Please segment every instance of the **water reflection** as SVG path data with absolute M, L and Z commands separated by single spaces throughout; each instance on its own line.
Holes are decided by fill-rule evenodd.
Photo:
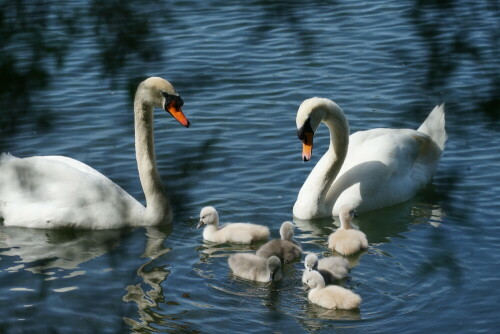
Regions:
M 48 276 L 55 275 L 55 271 L 49 271 L 49 269 L 56 269 L 75 270 L 83 263 L 109 252 L 117 246 L 128 234 L 128 230 L 87 231 L 67 230 L 47 230 L 0 226 L 0 249 L 3 249 L 0 255 L 19 258 L 15 262 L 19 264 L 10 271 L 26 270 L 35 273 L 41 273 Z M 53 279 L 58 278 L 54 276 Z
M 96 40 L 86 46 L 87 61 L 82 69 L 88 71 L 90 65 L 99 64 L 98 70 L 104 78 L 111 79 L 111 84 L 115 84 L 116 74 L 123 71 L 129 76 L 145 75 L 149 63 L 160 60 L 168 49 L 164 47 L 160 53 L 154 37 L 156 34 L 154 28 L 163 27 L 173 20 L 165 2 L 129 0 L 125 1 L 55 2 L 14 0 L 5 2 L 0 10 L 0 73 L 0 137 L 18 129 L 19 124 L 29 124 L 41 129 L 51 124 L 53 113 L 43 104 L 36 103 L 41 91 L 49 87 L 60 69 L 65 66 L 69 54 L 74 43 L 88 38 Z M 134 71 L 131 65 L 138 66 Z
M 433 205 L 425 201 L 421 195 L 418 195 L 410 200 L 397 205 L 360 214 L 354 219 L 353 224 L 357 226 L 367 235 L 370 245 L 389 242 L 391 238 L 400 236 L 409 230 L 408 226 L 412 224 L 427 222 L 431 223 L 436 226 L 441 222 L 444 217 L 443 209 L 437 205 Z M 300 231 L 298 238 L 308 238 L 319 245 L 327 244 L 327 240 L 322 240 L 340 226 L 338 218 L 332 218 L 328 217 L 309 220 L 302 220 L 294 217 L 294 222 Z
M 136 304 L 139 321 L 133 319 L 125 316 L 124 320 L 134 331 L 138 330 L 151 329 L 150 323 L 163 323 L 161 315 L 156 313 L 153 309 L 158 307 L 159 303 L 164 303 L 165 299 L 163 293 L 162 284 L 167 278 L 171 271 L 155 261 L 170 251 L 171 249 L 164 246 L 164 242 L 166 238 L 171 232 L 171 227 L 167 227 L 167 231 L 156 227 L 146 227 L 147 244 L 142 256 L 148 259 L 137 268 L 137 276 L 142 281 L 136 284 L 127 286 L 127 292 L 122 299 L 125 302 L 132 302 Z
M 301 323 L 305 328 L 310 329 L 316 328 L 318 329 L 325 326 L 325 322 L 320 322 L 316 319 L 329 320 L 359 320 L 362 318 L 360 309 L 350 310 L 341 310 L 343 309 L 330 310 L 326 309 L 312 303 L 308 303 L 304 311 L 305 317 L 301 319 Z
M 149 0 L 145 1 L 127 0 L 111 0 L 109 1 L 92 1 L 89 5 L 88 12 L 93 31 L 97 39 L 99 64 L 101 65 L 101 73 L 113 81 L 116 74 L 132 63 L 142 63 L 144 67 L 140 70 L 144 72 L 148 68 L 147 63 L 154 61 L 159 61 L 169 49 L 165 48 L 159 52 L 153 36 L 153 25 L 161 25 L 165 27 L 173 17 L 167 7 L 167 3 Z
M 494 123 L 500 119 L 500 99 L 498 95 L 500 88 L 500 67 L 498 61 L 499 46 L 498 39 L 500 35 L 498 28 L 497 20 L 491 18 L 500 16 L 500 6 L 493 1 L 482 3 L 470 2 L 466 3 L 454 0 L 439 1 L 420 0 L 412 1 L 413 5 L 409 17 L 420 37 L 425 41 L 424 45 L 426 49 L 425 56 L 414 59 L 414 52 L 407 54 L 404 57 L 422 65 L 426 70 L 425 90 L 437 95 L 457 88 L 459 92 L 451 93 L 450 100 L 457 99 L 460 103 L 451 103 L 454 109 L 463 113 L 472 113 L 479 111 L 489 116 Z M 470 75 L 466 80 L 470 83 L 461 82 L 462 87 L 454 85 L 459 81 L 465 80 L 459 76 L 463 71 Z
M 59 17 L 50 17 L 50 9 L 43 0 L 27 1 L 15 0 L 3 2 L 0 11 L 0 39 L 1 43 L 0 62 L 0 75 L 2 79 L 0 85 L 0 133 L 9 130 L 13 130 L 19 122 L 23 122 L 25 116 L 30 113 L 30 118 L 35 120 L 35 124 L 46 125 L 50 116 L 41 110 L 37 114 L 32 111 L 32 104 L 35 92 L 49 85 L 51 78 L 51 71 L 47 63 L 54 62 L 60 66 L 67 53 L 69 45 L 69 39 L 62 37 L 69 26 L 62 24 L 60 28 L 63 34 L 59 36 L 42 28 L 48 26 L 52 20 L 58 21 L 53 24 L 60 25 Z
M 444 248 L 438 245 L 450 243 L 445 233 L 439 228 L 443 221 L 446 214 L 440 205 L 429 202 L 421 194 L 408 201 L 394 206 L 360 214 L 353 220 L 353 225 L 358 226 L 367 236 L 369 243 L 369 250 L 346 257 L 349 262 L 351 268 L 359 265 L 364 254 L 371 253 L 380 253 L 381 255 L 392 256 L 384 251 L 379 247 L 386 243 L 390 243 L 393 238 L 412 238 L 405 232 L 411 232 L 410 226 L 417 224 L 427 223 L 436 228 L 428 241 L 428 249 L 439 250 Z M 328 236 L 340 225 L 338 219 L 324 218 L 308 220 L 293 219 L 299 231 L 297 235 L 303 244 L 311 244 L 320 248 L 322 256 L 338 255 L 331 250 L 327 249 Z M 458 275 L 458 266 L 453 256 L 451 244 L 445 254 L 439 251 L 431 256 L 431 262 L 422 264 L 422 268 L 417 270 L 416 275 L 424 275 L 430 272 L 435 265 L 444 264 L 442 259 L 449 259 L 445 262 L 452 265 L 451 273 Z
M 315 34 L 307 28 L 307 25 L 303 24 L 304 17 L 303 13 L 305 4 L 301 1 L 289 1 L 277 0 L 267 1 L 257 0 L 253 5 L 260 9 L 260 23 L 255 30 L 255 34 L 259 39 L 268 38 L 268 34 L 284 25 L 286 30 L 290 31 L 300 43 L 300 49 L 304 55 L 308 55 L 312 53 L 315 47 Z M 308 6 L 321 5 L 328 4 L 327 8 L 335 4 L 335 1 L 313 1 L 306 4 Z
M 215 243 L 203 241 L 203 245 L 199 247 L 199 251 L 201 251 L 201 257 L 200 261 L 205 262 L 210 258 L 227 257 L 233 253 L 240 252 L 254 252 L 266 241 L 257 243 L 249 244 L 241 244 L 219 243 Z

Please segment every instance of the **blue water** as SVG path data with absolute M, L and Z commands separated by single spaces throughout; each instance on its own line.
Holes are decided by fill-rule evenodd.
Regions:
M 0 149 L 21 157 L 33 155 L 67 155 L 95 167 L 137 198 L 144 201 L 134 158 L 132 103 L 131 94 L 142 77 L 157 75 L 172 81 L 186 103 L 183 109 L 193 126 L 185 130 L 163 112 L 156 113 L 155 140 L 159 169 L 176 211 L 172 226 L 113 231 L 53 231 L 0 227 L 0 332 L 14 333 L 222 332 L 319 332 L 490 333 L 498 329 L 500 226 L 500 178 L 498 20 L 500 8 L 494 1 L 480 3 L 409 1 L 341 1 L 161 2 L 111 1 L 102 4 L 84 1 L 19 3 L 2 4 L 2 77 L 0 112 Z M 230 274 L 226 258 L 234 252 L 255 250 L 257 246 L 212 245 L 204 243 L 197 225 L 199 210 L 207 204 L 218 208 L 222 222 L 245 221 L 268 225 L 275 237 L 283 220 L 292 220 L 292 207 L 301 184 L 328 145 L 326 126 L 318 130 L 313 159 L 308 164 L 301 161 L 301 142 L 296 138 L 295 113 L 302 99 L 314 96 L 332 97 L 347 113 L 352 131 L 381 127 L 417 128 L 436 103 L 446 102 L 448 143 L 436 175 L 430 186 L 410 201 L 397 206 L 360 215 L 354 222 L 366 233 L 371 247 L 364 253 L 349 259 L 353 269 L 344 284 L 364 298 L 358 311 L 331 311 L 309 304 L 301 283 L 302 263 L 288 265 L 283 281 L 268 285 L 239 280 Z M 330 218 L 312 221 L 296 221 L 296 235 L 306 251 L 328 255 L 326 239 L 336 227 Z

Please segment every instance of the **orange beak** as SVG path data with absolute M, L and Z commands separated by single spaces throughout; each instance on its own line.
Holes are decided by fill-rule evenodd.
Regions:
M 167 111 L 181 124 L 186 127 L 190 127 L 190 123 L 189 121 L 182 111 L 181 107 L 177 106 L 177 104 L 175 100 L 174 100 L 169 103 L 167 107 Z
M 314 133 L 310 132 L 304 132 L 303 143 L 302 157 L 304 162 L 306 162 L 310 160 L 312 155 Z

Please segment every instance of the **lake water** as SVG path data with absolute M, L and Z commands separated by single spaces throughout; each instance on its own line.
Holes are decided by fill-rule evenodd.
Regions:
M 0 333 L 117 333 L 196 332 L 383 333 L 491 333 L 498 329 L 500 246 L 500 175 L 498 18 L 500 9 L 497 2 L 419 1 L 249 1 L 245 3 L 221 1 L 144 2 L 131 0 L 99 2 L 14 1 L 3 5 L 2 22 L 0 149 L 21 157 L 33 155 L 67 155 L 95 167 L 140 200 L 144 200 L 135 164 L 131 94 L 141 78 L 160 75 L 173 83 L 186 103 L 183 109 L 193 126 L 186 130 L 162 112 L 156 114 L 155 141 L 160 172 L 176 211 L 172 226 L 104 231 L 51 231 L 0 227 Z M 286 265 L 282 282 L 260 285 L 231 276 L 226 258 L 234 252 L 255 250 L 259 246 L 207 245 L 196 227 L 199 211 L 205 204 L 217 207 L 223 222 L 246 221 L 268 225 L 276 238 L 281 222 L 292 219 L 292 207 L 303 181 L 328 145 L 327 127 L 319 128 L 312 162 L 301 162 L 301 142 L 296 138 L 295 113 L 302 100 L 314 96 L 331 97 L 346 111 L 352 131 L 381 127 L 417 128 L 436 103 L 446 102 L 448 143 L 436 175 L 429 187 L 410 201 L 397 206 L 360 215 L 354 222 L 366 233 L 371 247 L 364 253 L 350 258 L 352 268 L 343 285 L 361 295 L 364 301 L 358 311 L 331 311 L 309 304 L 301 282 L 303 263 Z M 295 235 L 307 252 L 328 255 L 327 237 L 336 227 L 331 218 L 311 221 L 296 221 Z

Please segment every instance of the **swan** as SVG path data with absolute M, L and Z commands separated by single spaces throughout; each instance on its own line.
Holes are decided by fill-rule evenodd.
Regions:
M 345 309 L 347 310 L 360 308 L 359 307 L 362 301 L 361 297 L 357 294 L 345 288 L 335 285 L 325 286 L 325 282 L 319 272 L 315 271 L 307 272 L 305 279 L 308 286 L 311 289 L 308 294 L 308 299 L 313 303 L 322 307 L 330 309 Z
M 330 130 L 330 147 L 313 169 L 301 188 L 293 208 L 293 215 L 300 219 L 308 219 L 331 216 L 338 216 L 340 208 L 343 204 L 348 204 L 359 212 L 364 212 L 396 204 L 410 199 L 431 180 L 443 152 L 447 137 L 445 129 L 444 104 L 436 106 L 417 130 L 405 129 L 388 129 L 380 128 L 356 132 L 349 136 L 349 125 L 342 109 L 331 99 L 314 97 L 303 101 L 298 110 L 296 118 L 299 139 L 303 142 L 303 161 L 309 161 L 312 154 L 314 134 L 322 121 Z
M 6 226 L 19 226 L 33 228 L 53 228 L 68 227 L 88 229 L 109 229 L 127 226 L 150 226 L 165 222 L 171 222 L 172 218 L 171 208 L 160 178 L 157 168 L 155 156 L 153 134 L 153 111 L 155 107 L 163 109 L 169 113 L 181 124 L 187 128 L 191 125 L 181 110 L 183 101 L 170 82 L 158 77 L 150 77 L 139 84 L 134 100 L 135 128 L 135 144 L 137 164 L 141 183 L 146 199 L 146 208 L 111 180 L 91 167 L 77 160 L 62 156 L 36 156 L 24 158 L 17 158 L 9 154 L 3 154 L 0 158 L 0 217 Z
M 219 219 L 217 210 L 211 206 L 206 206 L 200 212 L 200 219 L 197 228 L 199 228 L 204 225 L 203 236 L 204 239 L 212 242 L 221 243 L 227 242 L 241 244 L 249 244 L 256 241 L 267 240 L 270 234 L 268 227 L 260 225 L 248 223 L 235 223 L 227 224 L 220 228 L 218 227 Z
M 228 263 L 234 275 L 250 280 L 262 282 L 278 281 L 282 279 L 281 266 L 281 262 L 279 258 L 275 256 L 272 256 L 267 259 L 258 256 L 254 254 L 244 253 L 239 253 L 233 254 L 228 258 Z
M 300 258 L 302 253 L 302 248 L 299 242 L 293 238 L 294 234 L 293 230 L 294 226 L 292 222 L 286 221 L 281 225 L 280 229 L 280 233 L 281 239 L 274 239 L 269 241 L 263 245 L 256 251 L 256 255 L 264 258 L 268 258 L 271 256 L 276 256 L 280 258 L 283 262 L 288 263 L 292 262 Z
M 365 234 L 361 231 L 352 228 L 351 223 L 355 215 L 354 210 L 351 210 L 347 205 L 343 205 L 340 210 L 339 217 L 341 225 L 335 232 L 331 233 L 328 239 L 328 248 L 335 250 L 338 253 L 344 255 L 351 255 L 361 250 L 368 248 L 368 242 Z
M 302 282 L 306 284 L 307 273 L 313 271 L 318 271 L 322 276 L 324 280 L 326 285 L 332 284 L 336 281 L 340 280 L 347 277 L 349 265 L 348 261 L 344 258 L 339 256 L 332 256 L 320 259 L 314 254 L 308 254 L 304 261 L 304 267 L 305 267 L 302 278 Z

